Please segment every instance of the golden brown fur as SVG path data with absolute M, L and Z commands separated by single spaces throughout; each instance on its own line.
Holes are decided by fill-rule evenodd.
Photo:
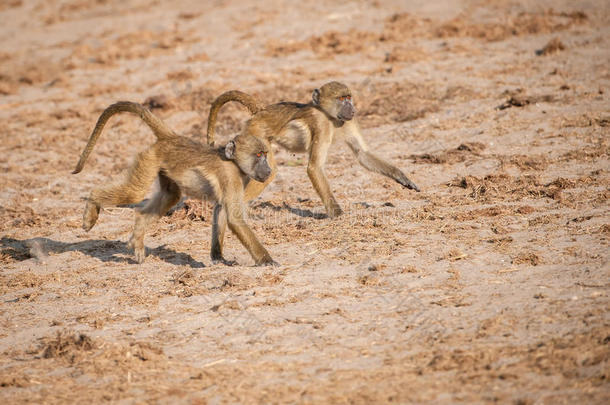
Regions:
M 146 196 L 155 179 L 159 179 L 160 189 L 136 214 L 134 231 L 129 244 L 134 250 L 137 261 L 142 262 L 145 256 L 143 240 L 147 225 L 161 217 L 180 200 L 182 194 L 197 198 L 215 201 L 211 255 L 213 260 L 227 263 L 222 254 L 225 229 L 227 225 L 252 255 L 257 265 L 274 263 L 266 249 L 262 246 L 244 220 L 244 188 L 253 178 L 263 182 L 272 173 L 266 159 L 268 151 L 264 142 L 250 135 L 239 135 L 223 148 L 215 149 L 176 134 L 144 107 L 136 103 L 120 102 L 110 106 L 102 113 L 74 172 L 81 171 L 107 120 L 114 114 L 121 112 L 131 112 L 139 115 L 150 127 L 157 137 L 157 142 L 138 155 L 122 182 L 93 190 L 86 204 L 83 221 L 83 229 L 90 230 L 96 222 L 101 208 L 105 206 L 138 203 Z
M 357 158 L 359 163 L 368 170 L 382 174 L 395 180 L 405 187 L 419 191 L 418 187 L 406 177 L 402 171 L 369 151 L 357 122 L 350 89 L 341 82 L 329 82 L 313 92 L 311 102 L 307 104 L 284 102 L 263 107 L 257 99 L 243 92 L 234 90 L 224 93 L 213 102 L 209 115 L 207 139 L 209 144 L 214 145 L 214 128 L 219 110 L 226 102 L 237 101 L 246 106 L 253 115 L 247 123 L 243 133 L 253 135 L 267 142 L 273 141 L 291 152 L 305 152 L 309 154 L 307 173 L 315 189 L 325 206 L 328 216 L 332 218 L 341 214 L 341 209 L 334 197 L 323 169 L 330 147 L 336 138 L 343 138 Z M 249 200 L 259 195 L 275 176 L 276 170 L 275 161 L 270 151 L 269 160 L 272 170 L 271 176 L 263 183 L 253 181 L 246 187 L 245 198 Z

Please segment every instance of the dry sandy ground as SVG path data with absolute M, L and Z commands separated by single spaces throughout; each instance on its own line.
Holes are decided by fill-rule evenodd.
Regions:
M 335 1 L 191 1 L 97 0 L 36 1 L 4 0 L 0 3 L 0 131 L 1 137 L 0 238 L 0 403 L 151 402 L 172 403 L 508 403 L 523 404 L 608 403 L 610 397 L 609 239 L 610 235 L 610 10 L 608 1 Z M 229 234 L 225 249 L 240 266 L 213 265 L 209 259 L 210 206 L 189 199 L 149 230 L 147 262 L 138 266 L 125 246 L 132 227 L 133 209 L 120 207 L 104 210 L 96 227 L 87 234 L 80 228 L 85 196 L 129 165 L 131 156 L 155 139 L 134 115 L 113 117 L 82 174 L 70 174 L 101 110 L 118 99 L 145 102 L 176 131 L 201 140 L 211 100 L 225 90 L 237 88 L 255 94 L 268 103 L 284 100 L 307 102 L 313 88 L 333 79 L 347 83 L 354 91 L 364 134 L 371 147 L 403 169 L 423 190 L 417 194 L 360 167 L 343 143 L 338 142 L 325 166 L 334 191 L 347 215 L 329 221 L 306 175 L 304 156 L 281 152 L 278 178 L 250 207 L 250 224 L 281 267 L 258 268 L 234 236 Z M 226 139 L 241 128 L 248 115 L 243 107 L 228 104 L 219 115 L 219 138 Z

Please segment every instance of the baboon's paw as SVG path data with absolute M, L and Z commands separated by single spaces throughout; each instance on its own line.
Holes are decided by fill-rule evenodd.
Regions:
M 142 248 L 138 248 L 134 249 L 134 253 L 135 259 L 140 264 L 144 262 L 146 256 L 144 247 L 140 247 Z
M 86 204 L 83 216 L 83 224 L 82 226 L 85 231 L 89 231 L 95 224 L 98 218 L 100 210 L 100 207 L 93 203 L 89 201 Z
M 219 258 L 221 259 L 213 259 L 212 262 L 214 264 L 222 264 L 228 266 L 233 266 L 238 265 L 238 262 L 233 260 L 227 260 L 223 258 Z

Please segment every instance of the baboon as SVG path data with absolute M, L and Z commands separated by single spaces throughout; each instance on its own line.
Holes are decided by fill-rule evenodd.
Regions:
M 328 216 L 332 218 L 341 214 L 342 210 L 333 195 L 324 171 L 324 166 L 329 149 L 334 139 L 343 137 L 361 165 L 371 171 L 376 172 L 391 178 L 407 188 L 419 191 L 418 187 L 399 169 L 370 152 L 362 137 L 360 128 L 355 117 L 356 110 L 354 106 L 350 89 L 344 84 L 337 82 L 330 82 L 313 91 L 312 101 L 307 104 L 301 104 L 293 102 L 282 102 L 264 107 L 255 97 L 237 90 L 229 91 L 219 96 L 212 104 L 208 121 L 207 140 L 210 145 L 214 144 L 215 125 L 219 109 L 228 101 L 236 101 L 247 107 L 253 115 L 246 124 L 243 133 L 254 135 L 268 143 L 272 141 L 292 152 L 307 152 L 309 156 L 307 173 L 316 191 L 324 204 Z M 245 193 L 246 201 L 259 195 L 275 176 L 276 164 L 270 148 L 269 160 L 272 170 L 271 176 L 264 182 L 252 182 L 247 185 Z
M 137 156 L 122 182 L 93 190 L 87 201 L 83 217 L 83 228 L 88 231 L 95 225 L 101 208 L 106 206 L 138 203 L 146 196 L 156 177 L 159 181 L 159 190 L 141 209 L 137 210 L 134 229 L 128 245 L 134 250 L 136 260 L 140 263 L 145 259 L 144 236 L 147 226 L 162 216 L 180 200 L 182 194 L 197 198 L 216 201 L 213 214 L 211 258 L 214 263 L 235 264 L 223 258 L 223 242 L 227 224 L 255 260 L 256 265 L 276 264 L 245 222 L 244 217 L 244 189 L 251 178 L 262 183 L 271 175 L 271 168 L 267 160 L 269 151 L 266 144 L 256 137 L 246 134 L 238 135 L 224 147 L 216 149 L 176 134 L 161 120 L 140 104 L 125 101 L 112 104 L 101 114 L 76 167 L 73 174 L 80 172 L 109 118 L 116 113 L 129 112 L 137 114 L 152 130 L 157 138 L 155 143 Z

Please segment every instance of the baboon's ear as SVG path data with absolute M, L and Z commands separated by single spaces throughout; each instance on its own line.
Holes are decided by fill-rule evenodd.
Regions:
M 230 160 L 232 160 L 234 159 L 235 149 L 236 146 L 234 141 L 232 140 L 228 142 L 225 147 L 225 157 Z
M 319 105 L 320 90 L 319 89 L 315 89 L 312 94 L 312 100 L 314 105 Z

